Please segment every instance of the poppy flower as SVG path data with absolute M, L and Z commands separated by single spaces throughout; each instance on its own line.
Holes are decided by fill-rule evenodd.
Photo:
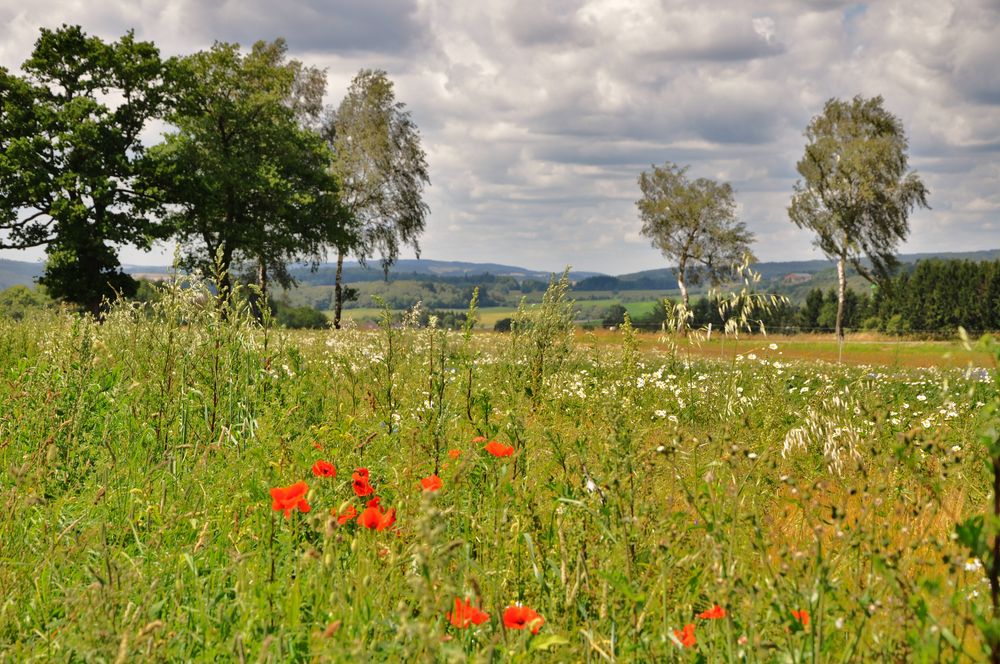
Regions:
M 369 471 L 365 468 L 357 468 L 352 475 L 352 489 L 357 496 L 362 497 L 372 494 L 375 491 L 369 482 Z
M 310 512 L 311 507 L 306 500 L 305 496 L 308 491 L 308 486 L 303 480 L 288 487 L 278 487 L 270 489 L 270 494 L 272 498 L 272 509 L 275 511 L 283 511 L 286 518 L 289 518 L 292 510 L 297 509 L 304 513 Z
M 318 442 L 314 442 L 313 445 L 314 449 L 321 451 L 323 450 L 323 446 Z
M 380 531 L 384 530 L 392 526 L 395 522 L 395 510 L 394 508 L 386 512 L 379 506 L 379 498 L 375 497 L 373 500 L 369 501 L 368 506 L 357 518 L 358 523 L 365 528 Z
M 710 620 L 713 619 L 720 619 L 725 618 L 727 614 L 726 610 L 716 603 L 712 608 L 698 614 L 697 618 Z
M 453 459 L 458 459 L 461 454 L 461 450 L 457 449 L 452 449 L 448 451 L 448 456 Z
M 792 613 L 793 618 L 802 625 L 803 628 L 808 627 L 810 621 L 810 617 L 808 611 L 803 609 L 804 610 L 792 610 L 791 615 Z
M 471 442 L 475 444 L 479 443 L 486 442 L 487 438 L 484 436 L 480 435 L 473 438 Z
M 489 620 L 489 614 L 471 605 L 471 600 L 464 600 L 455 598 L 455 612 L 446 612 L 446 616 L 449 620 L 451 624 L 460 629 L 466 629 L 470 624 L 479 625 Z
M 496 457 L 508 457 L 512 455 L 514 451 L 514 446 L 505 445 L 494 440 L 486 444 L 484 450 Z
M 541 628 L 545 621 L 537 612 L 526 606 L 515 605 L 505 608 L 503 615 L 503 623 L 506 628 L 521 630 L 529 627 L 533 634 L 537 634 Z
M 345 511 L 337 516 L 338 525 L 343 525 L 356 517 L 358 513 L 356 509 L 353 505 L 349 505 Z
M 318 460 L 311 468 L 313 474 L 318 477 L 336 477 L 336 469 L 334 465 L 324 460 Z
M 425 491 L 431 492 L 435 492 L 443 487 L 443 482 L 441 478 L 435 474 L 433 474 L 420 480 L 420 484 Z
M 694 624 L 689 623 L 684 626 L 683 630 L 674 630 L 674 635 L 684 648 L 689 648 L 694 647 L 697 643 L 695 635 L 695 628 Z

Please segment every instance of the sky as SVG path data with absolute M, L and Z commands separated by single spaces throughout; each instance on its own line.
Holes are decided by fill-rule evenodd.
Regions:
M 359 68 L 384 68 L 420 130 L 433 182 L 424 195 L 431 212 L 421 243 L 421 257 L 443 260 L 488 261 L 553 271 L 565 266 L 614 274 L 666 266 L 665 258 L 642 237 L 636 207 L 638 173 L 668 161 L 690 166 L 689 174 L 732 183 L 741 218 L 756 235 L 755 253 L 762 261 L 820 258 L 809 233 L 788 221 L 787 208 L 805 143 L 803 130 L 828 98 L 883 95 L 886 108 L 902 120 L 910 142 L 910 164 L 929 187 L 931 209 L 914 212 L 903 252 L 960 251 L 1000 247 L 1000 41 L 1000 0 L 889 0 L 864 3 L 823 0 L 282 0 L 0 0 L 0 66 L 16 70 L 29 54 L 40 28 L 79 23 L 87 32 L 113 41 L 132 28 L 139 38 L 154 41 L 167 56 L 207 49 L 216 40 L 249 45 L 259 39 L 286 38 L 292 56 L 328 72 L 327 103 L 337 105 Z M 120 256 L 125 264 L 168 264 L 174 251 L 169 245 L 148 253 L 125 247 Z M 0 251 L 0 257 L 36 261 L 43 252 Z

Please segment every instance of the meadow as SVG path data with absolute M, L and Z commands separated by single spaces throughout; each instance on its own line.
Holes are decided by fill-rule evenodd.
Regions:
M 847 662 L 852 661 L 966 661 L 985 657 L 982 632 L 992 615 L 987 567 L 966 548 L 980 543 L 992 482 L 983 436 L 1000 393 L 994 354 L 976 354 L 978 367 L 835 364 L 806 358 L 778 338 L 731 338 L 723 349 L 686 337 L 640 335 L 629 328 L 589 336 L 575 331 L 566 289 L 554 283 L 541 303 L 515 312 L 515 332 L 501 335 L 384 324 L 377 329 L 289 333 L 256 321 L 239 305 L 216 304 L 200 284 L 174 285 L 154 305 L 118 304 L 102 322 L 51 311 L 0 328 L 0 661 L 643 661 Z

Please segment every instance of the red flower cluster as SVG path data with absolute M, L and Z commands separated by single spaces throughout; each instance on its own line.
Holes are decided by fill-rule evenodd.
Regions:
M 705 619 L 709 620 L 725 618 L 727 614 L 726 610 L 716 603 L 712 608 L 702 612 L 697 617 L 701 619 Z
M 395 522 L 395 508 L 385 512 L 379 505 L 380 498 L 377 496 L 368 502 L 366 509 L 357 517 L 357 522 L 365 528 L 380 531 L 384 530 L 392 526 Z
M 674 630 L 674 635 L 684 648 L 694 647 L 697 642 L 695 635 L 695 627 L 693 623 L 689 623 L 684 626 L 683 630 Z
M 284 512 L 285 518 L 289 518 L 293 509 L 297 509 L 304 513 L 310 512 L 311 508 L 305 497 L 308 490 L 308 486 L 303 480 L 287 487 L 278 487 L 270 489 L 270 493 L 272 500 L 272 510 Z
M 488 442 L 484 448 L 486 452 L 496 457 L 510 457 L 514 452 L 514 447 L 500 443 L 493 439 L 492 441 Z
M 437 474 L 433 474 L 421 479 L 420 483 L 424 491 L 435 492 L 443 487 L 443 481 Z
M 792 610 L 791 614 L 794 619 L 801 624 L 803 628 L 809 627 L 810 617 L 808 611 L 803 609 L 804 610 Z
M 472 625 L 479 625 L 489 620 L 489 614 L 471 605 L 471 600 L 455 598 L 455 612 L 446 612 L 446 616 L 452 625 L 460 629 L 464 629 Z
M 355 494 L 359 497 L 364 497 L 372 494 L 375 491 L 369 482 L 369 472 L 367 468 L 357 468 L 352 475 L 352 488 Z
M 318 477 L 327 477 L 336 478 L 336 469 L 333 464 L 323 460 L 319 460 L 311 467 L 312 474 Z
M 506 608 L 503 614 L 503 623 L 506 628 L 521 630 L 526 628 L 530 628 L 533 634 L 537 634 L 545 622 L 544 618 L 531 608 L 519 605 L 514 605 Z

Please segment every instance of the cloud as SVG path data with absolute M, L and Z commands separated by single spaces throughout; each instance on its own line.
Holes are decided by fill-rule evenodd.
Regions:
M 996 235 L 1000 149 L 1000 6 L 993 0 L 888 0 L 866 3 L 835 0 L 769 0 L 702 3 L 677 0 L 389 0 L 295 0 L 278 5 L 262 0 L 151 0 L 86 3 L 81 0 L 0 0 L 0 64 L 11 68 L 26 57 L 41 25 L 55 17 L 111 39 L 130 27 L 171 54 L 207 48 L 214 39 L 244 43 L 284 36 L 295 56 L 329 71 L 329 101 L 336 104 L 360 67 L 385 67 L 422 132 L 433 183 L 426 196 L 432 211 L 421 254 L 431 258 L 499 261 L 552 270 L 566 264 L 613 273 L 662 266 L 663 258 L 638 236 L 636 177 L 640 171 L 667 160 L 690 165 L 692 175 L 732 181 L 745 220 L 758 236 L 757 254 L 766 260 L 815 257 L 811 236 L 788 222 L 786 210 L 805 140 L 802 131 L 828 98 L 881 94 L 908 131 L 911 163 L 929 184 L 933 209 L 914 214 L 908 251 L 961 250 L 1000 245 Z

